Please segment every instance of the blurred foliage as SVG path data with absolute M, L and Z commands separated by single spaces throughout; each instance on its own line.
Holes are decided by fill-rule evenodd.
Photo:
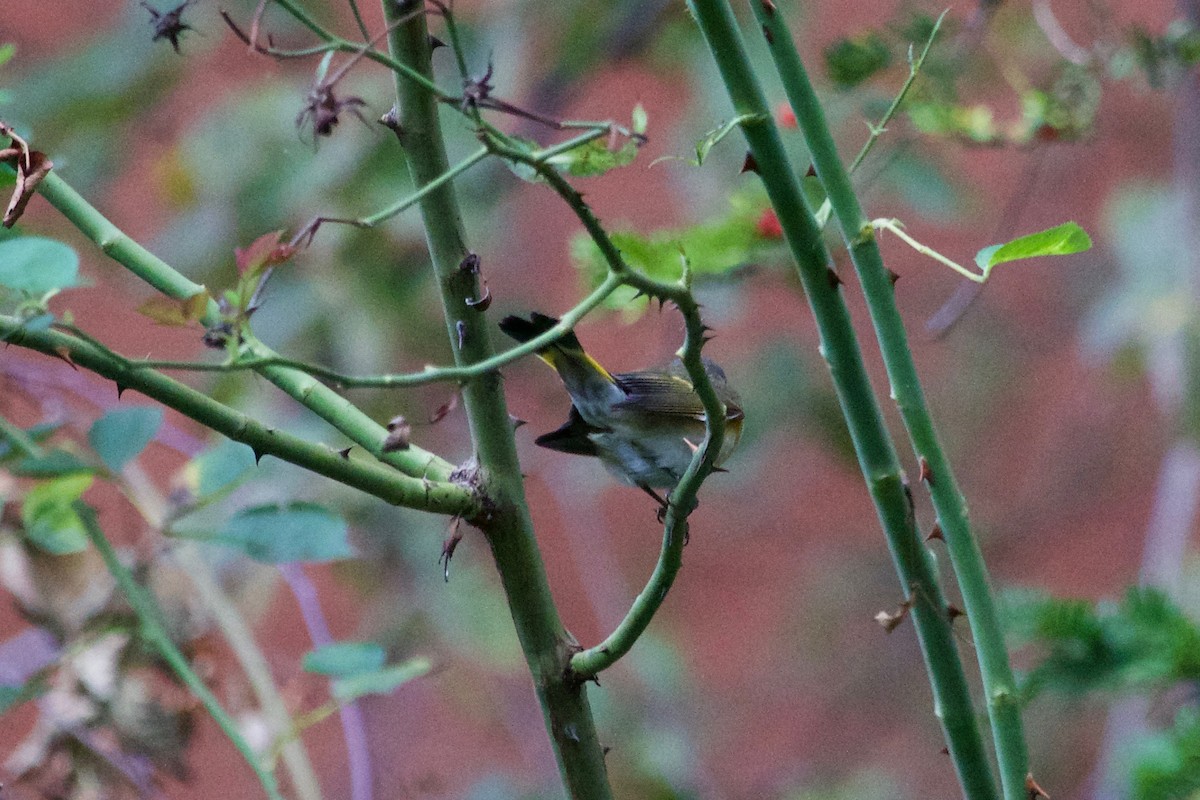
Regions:
M 130 175 L 148 175 L 147 195 L 169 213 L 149 248 L 218 294 L 237 284 L 236 252 L 271 230 L 294 230 L 317 214 L 355 218 L 386 206 L 411 191 L 394 136 L 348 117 L 317 150 L 295 126 L 318 65 L 263 64 L 262 75 L 215 100 L 160 148 L 143 145 L 173 93 L 202 78 L 187 62 L 226 36 L 212 15 L 183 41 L 183 59 L 152 37 L 144 9 L 131 4 L 114 29 L 98 29 L 84 46 L 36 63 L 0 44 L 3 117 L 53 155 L 58 168 L 88 197 L 103 198 Z M 329 565 L 359 604 L 351 642 L 310 653 L 305 666 L 344 679 L 343 695 L 392 689 L 448 662 L 455 666 L 435 684 L 443 702 L 495 732 L 513 723 L 478 686 L 527 683 L 508 612 L 479 540 L 455 560 L 449 590 L 434 565 L 443 522 L 372 502 L 277 464 L 257 465 L 249 448 L 222 441 L 197 454 L 170 479 L 167 529 L 139 531 L 127 553 L 174 623 L 172 632 L 203 668 L 211 625 L 172 563 L 173 547 L 205 539 L 204 557 L 249 616 L 260 614 L 278 585 L 273 569 L 252 561 L 358 556 Z M 30 621 L 53 634 L 56 662 L 0 687 L 0 708 L 47 693 L 68 718 L 48 717 L 20 753 L 26 764 L 66 751 L 71 772 L 41 775 L 50 790 L 129 782 L 128 768 L 144 756 L 169 773 L 180 770 L 197 709 L 141 641 L 135 620 L 74 526 L 73 501 L 133 490 L 121 470 L 141 468 L 143 446 L 160 447 L 179 432 L 155 425 L 141 409 L 122 419 L 78 402 L 71 419 L 52 418 L 23 432 L 46 452 L 37 459 L 0 440 L 2 558 L 9 589 Z M 663 231 L 619 227 L 614 237 L 632 267 L 660 279 L 679 278 L 686 257 L 701 289 L 720 287 L 710 309 L 737 324 L 753 282 L 771 292 L 796 288 L 774 265 L 785 258 L 780 228 L 760 190 L 731 188 L 743 159 L 723 91 L 683 4 L 621 0 L 601 16 L 581 0 L 531 0 L 517 10 L 482 8 L 463 22 L 472 65 L 495 55 L 497 90 L 553 117 L 573 100 L 584 80 L 626 59 L 694 83 L 686 120 L 653 135 L 675 137 L 669 152 L 695 154 L 695 168 L 664 164 L 690 218 Z M 1136 28 L 1087 50 L 1108 55 L 1082 67 L 1059 58 L 1029 21 L 1003 36 L 1019 55 L 998 68 L 971 46 L 967 26 L 947 26 L 908 106 L 857 179 L 868 189 L 940 222 L 967 214 L 972 196 L 920 134 L 965 144 L 1029 146 L 1091 136 L 1107 79 L 1143 77 L 1152 87 L 1172 86 L 1200 57 L 1197 31 L 1176 21 L 1161 33 Z M 371 231 L 324 225 L 313 246 L 273 277 L 255 331 L 290 355 L 360 374 L 449 359 L 442 325 L 417 216 L 409 213 Z M 1192 620 L 1154 592 L 1138 591 L 1103 607 L 1027 595 L 1014 606 L 1013 629 L 1045 655 L 1028 675 L 1027 692 L 1157 689 L 1198 677 L 1200 641 Z M 655 627 L 630 656 L 621 691 L 596 694 L 602 726 L 627 737 L 614 779 L 628 797 L 667 799 L 706 797 L 697 712 L 707 701 L 689 680 L 689 657 Z M 1188 223 L 1156 192 L 1124 194 L 1109 207 L 1120 278 L 1095 313 L 1087 338 L 1097 350 L 1149 352 L 1187 327 L 1178 289 L 1187 278 L 1173 230 Z M 755 453 L 801 431 L 852 463 L 853 452 L 822 365 L 787 342 L 770 337 L 742 367 L 748 386 L 744 473 L 753 474 Z M 831 118 L 850 153 L 902 80 L 909 44 L 926 40 L 935 17 L 907 8 L 875 28 L 852 31 L 825 49 Z M 1147 739 L 1131 770 L 1141 798 L 1178 797 L 1197 788 L 1198 713 L 1188 705 L 1171 728 Z M 65 245 L 37 258 L 64 271 L 10 269 L 36 239 L 19 230 L 0 243 L 4 303 L 23 308 L 31 324 L 48 325 L 45 294 L 77 283 Z M 503 166 L 488 162 L 457 179 L 469 229 L 506 244 L 513 186 Z M 772 789 L 786 800 L 870 800 L 901 795 L 883 775 L 864 773 L 827 781 L 788 778 Z M 632 136 L 615 144 L 601 138 L 563 155 L 560 166 L 570 175 L 598 175 L 633 161 L 639 150 Z M 346 92 L 364 98 L 368 120 L 391 105 L 391 81 L 377 71 L 355 69 Z M 474 779 L 468 800 L 521 800 L 557 796 L 496 775 Z M 215 378 L 210 393 L 257 411 L 273 400 L 247 375 Z M 355 395 L 370 412 L 387 419 L 402 405 L 437 406 L 446 392 L 436 389 L 408 396 Z M 590 239 L 575 238 L 570 249 L 586 287 L 607 271 Z M 328 427 L 283 401 L 270 412 L 312 439 L 330 440 Z M 478 147 L 469 129 L 452 110 L 444 110 L 452 161 Z M 998 85 L 1016 98 L 1020 116 L 1009 122 L 980 97 Z M 463 432 L 447 426 L 422 430 L 448 451 L 463 451 Z M 280 40 L 302 41 L 303 32 L 273 11 L 267 21 Z M 797 164 L 807 164 L 802 138 L 793 130 L 784 139 Z M 98 754 L 81 746 L 81 732 L 119 745 Z M 313 3 L 322 19 L 335 18 L 339 3 Z M 280 535 L 298 516 L 309 538 Z M 812 178 L 804 182 L 814 208 L 822 198 Z M 438 71 L 453 74 L 446 51 L 438 51 Z M 751 57 L 767 64 L 761 43 Z M 247 20 L 254 2 L 236 9 Z

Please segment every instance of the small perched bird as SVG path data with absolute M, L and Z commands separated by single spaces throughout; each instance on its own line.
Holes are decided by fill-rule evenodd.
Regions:
M 573 402 L 567 422 L 559 428 L 534 440 L 538 445 L 561 452 L 598 457 L 608 470 L 623 482 L 641 488 L 665 509 L 667 503 L 654 489 L 672 489 L 677 485 L 706 433 L 704 408 L 680 359 L 663 368 L 613 375 L 586 353 L 574 333 L 569 333 L 536 354 L 558 372 Z M 717 465 L 730 455 L 740 438 L 744 416 L 737 393 L 729 385 L 721 367 L 704 358 L 704 368 L 720 400 L 726 407 L 726 424 L 724 442 Z M 552 328 L 560 320 L 534 312 L 529 319 L 509 315 L 499 323 L 501 330 L 519 342 L 526 342 Z

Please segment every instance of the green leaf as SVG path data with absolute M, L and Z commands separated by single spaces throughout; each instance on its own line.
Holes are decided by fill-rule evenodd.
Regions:
M 46 692 L 47 688 L 44 678 L 37 677 L 21 685 L 0 685 L 0 716 L 27 701 L 40 696 Z
M 580 177 L 589 177 L 602 175 L 613 169 L 632 163 L 638 152 L 638 144 L 633 141 L 626 141 L 615 151 L 609 149 L 607 138 L 599 138 L 590 141 L 547 159 L 547 163 L 570 175 Z
M 332 684 L 331 693 L 338 702 L 345 703 L 365 695 L 374 694 L 387 694 L 404 684 L 429 673 L 433 665 L 425 658 L 414 658 L 406 662 L 375 671 L 337 679 Z
M 851 88 L 863 82 L 879 71 L 886 68 L 891 62 L 891 54 L 887 44 L 878 33 L 871 31 L 852 38 L 843 38 L 828 46 L 824 52 L 826 69 L 831 80 L 841 88 Z
M 91 446 L 112 472 L 120 472 L 126 464 L 140 454 L 153 439 L 162 423 L 162 409 L 144 406 L 130 408 L 116 409 L 108 413 L 93 424 L 88 435 Z
M 1067 255 L 1086 251 L 1091 248 L 1092 242 L 1087 233 L 1076 223 L 1070 222 L 1049 229 L 1021 237 L 1000 245 L 994 245 L 981 249 L 976 256 L 976 262 L 986 277 L 994 266 L 1017 260 L 1050 255 Z
M 72 248 L 59 241 L 43 237 L 23 236 L 0 241 L 0 285 L 33 295 L 43 295 L 49 292 L 78 285 L 78 256 Z
M 22 521 L 26 537 L 37 546 L 48 553 L 59 555 L 83 551 L 89 545 L 83 522 L 72 506 L 92 484 L 92 475 L 73 475 L 52 480 L 36 485 L 26 495 L 22 504 Z
M 266 563 L 323 562 L 352 557 L 354 553 L 347 539 L 347 525 L 340 516 L 316 504 L 297 502 L 285 505 L 263 505 L 242 510 L 229 521 L 214 540 L 239 548 L 252 558 Z
M 252 449 L 245 445 L 228 439 L 224 439 L 216 445 L 191 461 L 184 469 L 184 477 L 193 494 L 198 498 L 204 498 L 233 488 L 244 479 L 255 466 L 255 461 Z
M 309 672 L 340 677 L 347 677 L 363 673 L 379 671 L 385 664 L 386 654 L 382 646 L 373 642 L 336 642 L 319 648 L 306 654 L 303 659 L 303 668 Z
M 640 135 L 644 135 L 648 128 L 648 115 L 643 105 L 639 103 L 634 108 L 632 112 L 631 123 L 631 128 L 634 133 Z
M 40 457 L 25 457 L 11 467 L 12 474 L 19 477 L 36 478 L 53 478 L 61 476 L 83 473 L 91 474 L 95 472 L 95 468 L 72 453 L 62 450 L 53 450 Z
M 25 435 L 37 444 L 43 442 L 62 426 L 62 423 L 54 422 L 56 423 L 40 423 L 24 430 Z M 0 459 L 7 458 L 15 452 L 10 442 L 6 441 L 0 441 Z
M 12 59 L 16 52 L 16 46 L 11 43 L 0 45 L 0 66 L 2 66 L 10 60 Z
M 759 120 L 762 115 L 750 114 L 741 114 L 705 132 L 695 144 L 695 158 L 691 160 L 673 156 L 666 156 L 655 159 L 651 166 L 663 161 L 676 160 L 684 161 L 698 167 L 702 166 L 712 148 L 738 128 L 743 123 Z

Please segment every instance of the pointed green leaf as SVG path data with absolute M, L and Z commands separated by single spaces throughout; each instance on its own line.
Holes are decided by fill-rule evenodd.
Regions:
M 229 521 L 214 540 L 239 548 L 254 559 L 268 563 L 323 562 L 352 557 L 354 553 L 348 541 L 347 525 L 340 516 L 316 504 L 297 502 L 285 505 L 263 505 L 242 510 Z
M 118 472 L 131 460 L 140 454 L 145 447 L 152 441 L 162 422 L 162 410 L 155 407 L 134 407 L 113 410 L 95 422 L 89 432 L 89 441 L 92 447 L 112 472 Z
M 1086 251 L 1091 248 L 1092 242 L 1087 233 L 1076 223 L 1069 222 L 1049 229 L 1021 237 L 1000 245 L 994 245 L 981 249 L 976 256 L 976 262 L 986 277 L 993 267 L 1011 261 L 1049 255 L 1067 255 Z
M 344 703 L 369 694 L 387 694 L 404 684 L 429 673 L 433 665 L 425 658 L 414 658 L 404 663 L 367 673 L 341 678 L 333 682 L 332 693 L 335 699 Z
M 303 659 L 303 668 L 307 671 L 331 676 L 346 677 L 380 670 L 385 664 L 386 654 L 382 646 L 373 642 L 335 642 L 319 648 L 306 654 Z
M 61 242 L 48 238 L 32 236 L 23 236 L 0 241 L 0 285 L 33 295 L 43 295 L 48 292 L 78 285 L 78 256 L 72 248 Z
M 96 472 L 95 467 L 81 460 L 78 456 L 66 451 L 57 449 L 48 452 L 39 457 L 27 457 L 20 460 L 11 467 L 12 474 L 19 477 L 36 478 L 53 478 L 66 475 L 85 473 L 90 474 Z
M 242 481 L 255 467 L 255 459 L 252 449 L 243 444 L 223 438 L 219 443 L 195 458 L 184 469 L 184 474 L 188 487 L 197 498 L 204 498 L 217 493 L 232 489 Z
M 36 485 L 26 495 L 22 503 L 22 521 L 26 537 L 34 544 L 46 552 L 57 555 L 79 552 L 87 548 L 88 541 L 83 523 L 72 506 L 90 486 L 93 479 L 91 475 L 74 475 L 59 478 Z

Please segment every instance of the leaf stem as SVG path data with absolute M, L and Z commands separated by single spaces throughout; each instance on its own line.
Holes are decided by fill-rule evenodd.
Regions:
M 789 32 L 780 15 L 760 1 L 751 3 L 813 160 L 816 171 L 827 192 L 860 281 L 895 398 L 920 464 L 922 479 L 930 493 L 961 590 L 982 675 L 1004 798 L 1008 800 L 1026 800 L 1029 768 L 1018 695 L 982 553 L 969 525 L 965 502 L 949 462 L 940 443 L 923 392 L 895 298 L 893 282 L 884 265 L 873 231 L 863 212 L 838 153 L 818 99 Z
M 86 504 L 76 503 L 75 508 L 84 524 L 86 534 L 99 553 L 138 618 L 141 635 L 159 654 L 172 670 L 200 701 L 213 719 L 253 770 L 268 797 L 274 800 L 283 800 L 274 773 L 265 768 L 237 727 L 236 723 L 221 706 L 219 701 L 193 669 L 183 654 L 172 641 L 161 621 L 155 601 L 136 581 L 128 568 L 122 564 L 114 549 L 100 529 L 94 511 Z

